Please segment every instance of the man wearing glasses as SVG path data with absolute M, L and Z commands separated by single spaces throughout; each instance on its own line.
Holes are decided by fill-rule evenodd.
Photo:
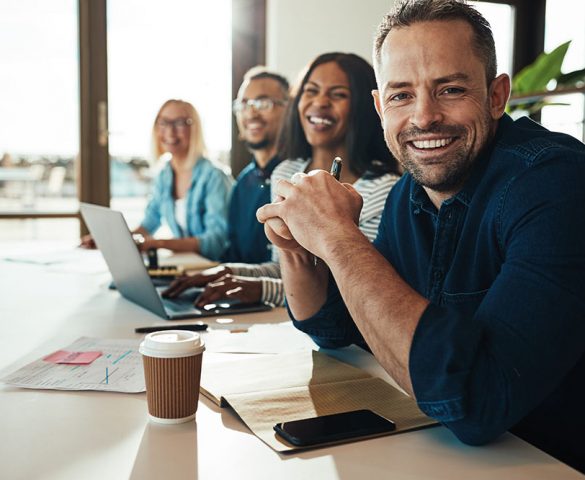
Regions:
M 228 219 L 229 227 L 229 246 L 221 259 L 225 262 L 236 262 L 229 265 L 221 265 L 192 276 L 177 279 L 164 294 L 169 297 L 176 296 L 186 289 L 195 286 L 202 286 L 227 274 L 237 273 L 237 263 L 249 263 L 256 264 L 270 261 L 271 255 L 263 226 L 256 220 L 256 210 L 270 201 L 270 175 L 280 161 L 277 154 L 277 138 L 284 115 L 289 95 L 289 83 L 284 77 L 263 67 L 258 66 L 251 69 L 245 74 L 237 96 L 233 103 L 233 111 L 235 115 L 239 132 L 239 138 L 244 141 L 253 158 L 249 165 L 242 170 L 233 189 L 230 202 Z
M 239 138 L 244 141 L 247 147 L 254 157 L 248 166 L 239 175 L 232 194 L 229 213 L 230 245 L 223 257 L 224 261 L 234 262 L 257 263 L 269 261 L 271 257 L 263 227 L 256 221 L 255 210 L 270 201 L 270 175 L 280 161 L 277 155 L 277 139 L 288 99 L 289 83 L 283 76 L 261 67 L 254 67 L 246 73 L 233 106 L 239 132 Z

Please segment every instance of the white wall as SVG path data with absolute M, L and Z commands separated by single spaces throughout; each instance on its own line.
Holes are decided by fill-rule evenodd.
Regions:
M 372 44 L 375 31 L 384 14 L 388 12 L 393 4 L 393 0 L 267 0 L 267 43 L 266 50 L 267 66 L 287 76 L 291 82 L 295 82 L 300 71 L 316 56 L 322 53 L 333 51 L 355 53 L 362 56 L 371 63 Z

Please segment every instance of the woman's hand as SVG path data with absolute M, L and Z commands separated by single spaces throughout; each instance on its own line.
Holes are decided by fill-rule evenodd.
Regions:
M 193 275 L 187 275 L 179 277 L 172 282 L 166 290 L 162 292 L 162 296 L 168 298 L 175 298 L 189 288 L 197 287 L 201 287 L 232 272 L 230 268 L 226 266 L 220 265 L 219 266 L 204 270 Z
M 238 300 L 242 303 L 256 303 L 260 302 L 262 295 L 262 281 L 257 278 L 236 276 L 228 274 L 211 283 L 209 283 L 204 291 L 196 300 L 195 306 L 201 308 L 208 304 L 217 302 L 223 299 L 234 300 Z
M 80 248 L 91 249 L 96 249 L 97 247 L 93 237 L 89 234 L 82 237 L 79 246 Z

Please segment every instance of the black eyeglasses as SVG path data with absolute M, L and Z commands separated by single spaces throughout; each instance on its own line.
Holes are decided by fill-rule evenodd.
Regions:
M 274 108 L 275 105 L 286 105 L 286 101 L 282 100 L 267 98 L 257 98 L 259 99 L 234 100 L 232 106 L 233 112 L 236 114 L 240 113 L 247 109 L 252 108 L 257 111 L 268 111 Z
M 184 130 L 188 127 L 192 125 L 193 122 L 191 118 L 178 118 L 173 120 L 161 118 L 156 121 L 156 127 L 162 130 L 168 128 L 173 128 L 177 130 Z

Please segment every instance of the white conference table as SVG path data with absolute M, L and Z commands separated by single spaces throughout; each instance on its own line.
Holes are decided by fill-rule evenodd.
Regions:
M 485 447 L 471 447 L 461 444 L 444 426 L 289 455 L 279 455 L 255 437 L 230 409 L 221 409 L 201 396 L 195 422 L 173 425 L 159 425 L 148 422 L 145 394 L 32 390 L 0 385 L 0 478 L 14 479 L 237 479 L 367 479 L 374 478 L 413 479 L 570 479 L 585 478 L 581 474 L 510 434 Z M 110 275 L 103 273 L 83 273 L 45 266 L 0 261 L 0 376 L 67 345 L 81 336 L 109 338 L 141 338 L 133 332 L 133 327 L 164 322 L 157 317 L 120 297 L 118 293 L 105 288 Z M 351 348 L 333 352 L 339 358 L 381 376 L 385 373 L 368 353 Z M 234 317 L 234 321 L 245 323 L 287 321 L 284 309 Z

